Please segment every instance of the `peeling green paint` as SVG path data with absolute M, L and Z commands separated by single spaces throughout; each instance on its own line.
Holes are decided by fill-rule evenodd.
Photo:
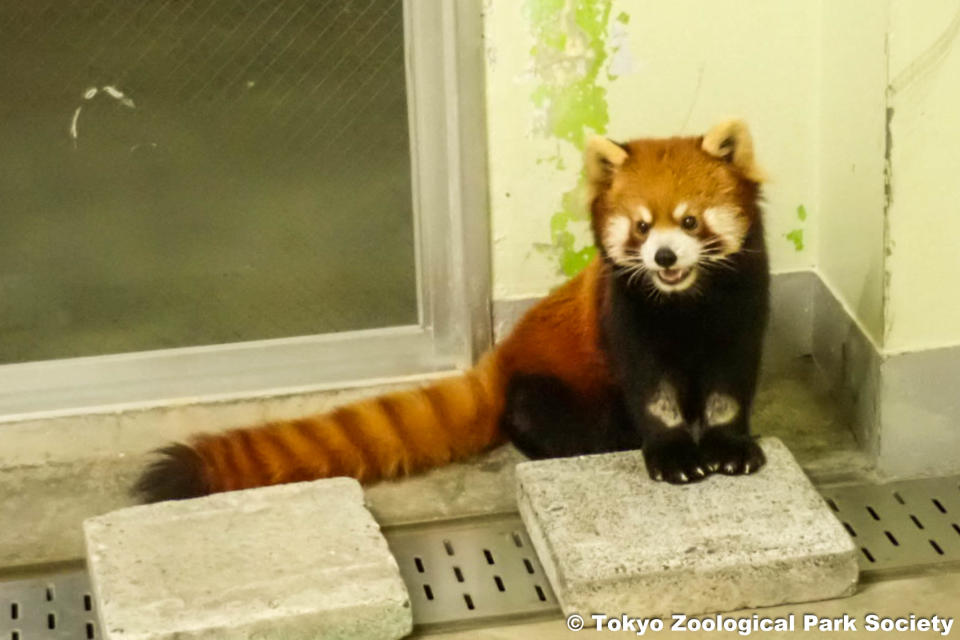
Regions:
M 607 58 L 605 38 L 613 0 L 527 0 L 526 9 L 535 43 L 531 50 L 535 76 L 539 82 L 531 95 L 532 103 L 543 115 L 541 134 L 570 144 L 582 152 L 589 134 L 605 134 L 609 120 L 606 89 L 595 82 Z M 579 272 L 596 253 L 591 243 L 578 248 L 576 235 L 570 230 L 571 223 L 588 218 L 581 196 L 586 178 L 581 174 L 575 187 L 562 196 L 559 210 L 550 219 L 551 244 L 546 250 L 557 257 L 559 273 L 569 277 Z M 559 154 L 548 159 L 563 171 L 563 163 Z M 616 18 L 621 22 L 629 22 L 629 16 L 622 12 Z
M 628 24 L 630 20 L 630 16 L 625 12 L 620 12 L 615 19 L 622 24 Z
M 795 229 L 784 235 L 786 239 L 792 242 L 796 251 L 799 252 L 804 250 L 804 233 L 803 229 Z
M 808 215 L 804 205 L 800 204 L 797 209 L 797 216 L 800 221 L 806 221 Z

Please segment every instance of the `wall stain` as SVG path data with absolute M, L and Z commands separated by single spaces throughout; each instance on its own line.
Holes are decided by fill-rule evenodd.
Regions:
M 793 243 L 794 248 L 797 252 L 801 252 L 805 249 L 804 238 L 804 232 L 803 228 L 796 228 L 783 235 L 787 240 Z M 805 222 L 809 216 L 804 204 L 799 204 L 796 210 L 797 219 L 801 222 Z
M 804 247 L 804 230 L 799 228 L 791 231 L 785 235 L 786 239 L 792 242 L 796 251 L 799 252 L 803 251 Z
M 606 36 L 613 0 L 527 0 L 525 7 L 535 44 L 530 53 L 533 64 L 533 73 L 538 83 L 530 97 L 539 116 L 535 129 L 540 135 L 556 139 L 558 143 L 569 144 L 582 153 L 589 135 L 606 133 L 609 121 L 606 88 L 597 84 L 597 79 L 607 59 Z M 536 248 L 555 257 L 559 274 L 569 277 L 577 275 L 597 252 L 591 243 L 580 246 L 572 227 L 589 219 L 584 200 L 585 178 L 581 170 L 575 186 L 561 196 L 559 208 L 550 218 L 550 245 L 537 244 Z M 565 169 L 559 151 L 555 157 L 541 159 L 537 162 L 553 162 L 559 171 Z M 622 24 L 629 22 L 629 16 L 623 11 L 615 18 Z

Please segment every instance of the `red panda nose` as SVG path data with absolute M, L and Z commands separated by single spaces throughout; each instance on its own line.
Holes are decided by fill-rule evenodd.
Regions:
M 666 268 L 670 267 L 676 263 L 677 257 L 672 249 L 665 247 L 661 247 L 656 252 L 654 258 L 655 262 L 660 266 Z

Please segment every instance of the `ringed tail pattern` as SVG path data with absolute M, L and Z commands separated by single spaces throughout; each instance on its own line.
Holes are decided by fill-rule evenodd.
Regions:
M 320 415 L 196 437 L 188 445 L 176 444 L 157 451 L 162 457 L 147 469 L 134 490 L 149 501 L 189 498 L 211 493 L 340 476 L 352 477 L 364 482 L 393 478 L 426 470 L 478 453 L 502 441 L 498 423 L 503 407 L 503 389 L 495 357 L 488 356 L 469 372 L 419 388 L 362 400 Z

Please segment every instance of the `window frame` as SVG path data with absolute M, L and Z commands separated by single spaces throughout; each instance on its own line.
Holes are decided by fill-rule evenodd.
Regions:
M 418 298 L 418 324 L 329 334 L 0 365 L 0 421 L 141 407 L 354 387 L 468 367 L 491 343 L 489 231 L 483 81 L 482 11 L 479 0 L 443 2 L 404 0 L 404 26 Z

